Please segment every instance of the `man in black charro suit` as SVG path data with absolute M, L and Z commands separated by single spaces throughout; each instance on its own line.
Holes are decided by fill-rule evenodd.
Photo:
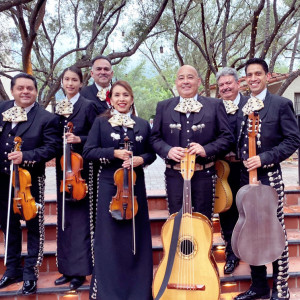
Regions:
M 226 245 L 226 262 L 224 266 L 224 274 L 231 274 L 239 263 L 239 258 L 236 257 L 232 250 L 231 243 L 231 238 L 234 227 L 238 219 L 238 213 L 235 200 L 236 194 L 240 186 L 240 176 L 241 162 L 236 156 L 236 144 L 235 142 L 230 152 L 223 158 L 229 163 L 230 171 L 228 178 L 228 182 L 232 191 L 233 199 L 232 205 L 228 211 L 219 214 L 219 217 L 222 231 L 222 235 Z M 229 121 L 230 128 L 236 139 L 237 139 L 237 130 L 236 128 L 238 111 L 241 107 L 241 104 L 248 98 L 239 93 L 239 89 L 240 87 L 236 70 L 232 68 L 226 67 L 216 74 L 216 79 L 218 86 L 220 95 L 223 101 Z
M 176 87 L 180 97 L 168 99 L 158 103 L 150 140 L 153 148 L 166 161 L 166 169 L 165 174 L 170 214 L 177 212 L 182 208 L 183 179 L 180 173 L 180 159 L 184 156 L 183 151 L 185 147 L 189 146 L 189 153 L 197 155 L 194 175 L 191 180 L 192 200 L 194 211 L 202 213 L 210 219 L 213 213 L 213 207 L 215 175 L 214 163 L 217 155 L 224 155 L 229 152 L 233 138 L 228 122 L 228 120 L 223 103 L 220 99 L 215 99 L 197 95 L 201 81 L 195 68 L 188 65 L 184 65 L 177 71 Z
M 94 80 L 93 84 L 83 88 L 80 93 L 84 97 L 95 102 L 98 110 L 98 114 L 102 113 L 111 107 L 108 95 L 111 87 L 111 80 L 113 76 L 113 72 L 111 62 L 109 58 L 105 56 L 99 55 L 92 60 L 91 76 Z
M 245 66 L 246 80 L 251 92 L 251 98 L 242 104 L 243 108 L 239 111 L 237 127 L 239 133 L 239 138 L 237 143 L 240 156 L 243 162 L 241 176 L 241 186 L 245 185 L 249 183 L 249 171 L 257 169 L 258 179 L 263 184 L 272 186 L 277 192 L 279 197 L 277 212 L 277 216 L 283 228 L 285 228 L 284 223 L 283 204 L 284 192 L 284 188 L 280 166 L 280 162 L 288 158 L 296 151 L 300 144 L 300 137 L 296 119 L 294 113 L 292 101 L 283 97 L 271 94 L 267 89 L 267 83 L 271 76 L 268 70 L 268 64 L 262 59 L 258 58 L 254 58 L 247 61 Z M 271 300 L 277 300 L 290 299 L 288 284 L 288 243 L 286 242 L 285 248 L 282 254 L 277 260 L 273 262 L 273 283 Z M 251 266 L 251 276 L 252 282 L 249 290 L 236 296 L 234 300 L 269 299 L 270 295 L 270 291 L 267 280 L 266 266 Z M 255 107 L 261 121 L 259 128 L 256 151 L 257 155 L 250 158 L 248 156 L 247 123 L 247 118 L 251 111 L 248 107 Z
M 8 248 L 6 270 L 0 281 L 0 288 L 3 288 L 15 282 L 24 281 L 22 290 L 23 294 L 27 295 L 35 293 L 38 276 L 38 267 L 41 265 L 43 257 L 43 249 L 45 237 L 44 226 L 44 199 L 45 177 L 45 163 L 49 160 L 55 157 L 60 138 L 58 132 L 58 117 L 50 113 L 43 108 L 36 102 L 37 92 L 37 84 L 34 77 L 24 73 L 20 73 L 13 78 L 11 82 L 11 90 L 14 100 L 1 102 L 0 105 L 0 181 L 0 218 L 1 228 L 6 234 L 7 220 L 8 201 L 10 174 L 10 163 L 19 164 L 21 168 L 27 169 L 30 173 L 31 177 L 31 193 L 40 207 L 36 217 L 26 222 L 27 231 L 27 248 L 28 254 L 25 258 L 24 267 L 21 264 L 22 232 L 20 224 L 20 214 L 14 214 L 11 206 L 10 221 L 8 239 Z M 13 151 L 14 147 L 14 138 L 20 136 L 23 142 L 21 146 L 21 151 Z

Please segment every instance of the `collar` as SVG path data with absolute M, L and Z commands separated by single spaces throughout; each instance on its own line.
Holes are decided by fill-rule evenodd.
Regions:
M 267 88 L 265 88 L 261 93 L 255 96 L 253 97 L 255 97 L 263 101 L 265 100 L 267 92 Z M 253 96 L 252 94 L 249 96 Z
M 31 109 L 32 109 L 35 104 L 35 102 L 29 106 L 23 109 L 26 111 L 27 115 Z M 14 102 L 14 106 L 18 106 L 15 101 Z
M 80 93 L 78 93 L 70 99 L 66 98 L 68 100 L 74 105 L 75 105 L 75 104 L 78 100 L 80 96 Z
M 125 113 L 127 114 L 121 113 L 115 109 L 114 108 L 111 112 L 112 115 L 117 115 L 118 114 L 122 115 L 126 115 L 131 118 L 131 112 Z
M 237 96 L 233 101 L 233 103 L 237 105 L 240 103 L 240 94 L 239 92 Z
M 106 87 L 102 87 L 95 82 L 94 81 L 96 88 L 97 86 L 97 90 L 100 91 L 103 89 L 107 89 L 110 90 L 111 89 L 111 85 L 110 85 Z
M 182 102 L 184 98 L 194 98 L 194 100 L 198 101 L 198 95 L 197 94 L 193 97 L 184 97 L 180 96 L 180 98 L 179 102 Z

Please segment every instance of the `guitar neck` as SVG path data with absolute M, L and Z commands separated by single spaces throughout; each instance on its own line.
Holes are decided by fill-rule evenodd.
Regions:
M 256 156 L 256 132 L 258 125 L 253 121 L 251 130 L 251 134 L 248 135 L 249 143 L 249 158 L 255 156 Z M 257 182 L 257 169 L 256 169 L 249 171 L 249 184 L 256 184 Z M 252 118 L 256 118 L 254 116 L 254 113 L 251 114 L 253 114 Z
M 184 180 L 183 193 L 183 215 L 184 213 L 188 213 L 192 214 L 192 210 L 191 195 L 191 181 L 189 180 Z

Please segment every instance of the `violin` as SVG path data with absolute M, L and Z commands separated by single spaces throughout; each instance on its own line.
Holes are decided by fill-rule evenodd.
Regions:
M 71 151 L 71 144 L 66 143 L 65 138 L 65 133 L 64 136 L 64 154 L 61 158 L 61 167 L 64 173 L 63 180 L 61 180 L 60 192 L 64 193 L 65 192 L 69 193 L 69 197 L 65 200 L 74 201 L 83 199 L 86 195 L 88 191 L 88 187 L 85 181 L 81 176 L 80 172 L 83 168 L 83 160 L 81 156 L 77 153 Z M 72 133 L 73 129 L 73 122 L 68 122 L 64 132 L 68 132 Z
M 12 183 L 14 187 L 13 210 L 15 214 L 19 214 L 21 217 L 21 219 L 27 221 L 33 219 L 37 215 L 39 204 L 37 204 L 31 194 L 30 188 L 32 184 L 31 183 L 31 176 L 29 172 L 21 167 L 20 169 L 18 165 L 13 165 L 13 176 Z M 21 151 L 21 146 L 22 140 L 19 136 L 14 138 L 15 146 L 14 151 Z
M 132 168 L 130 169 L 124 168 L 120 168 L 114 172 L 114 180 L 116 187 L 117 185 L 117 190 L 116 194 L 112 199 L 110 203 L 110 212 L 113 218 L 117 220 L 127 220 L 132 219 L 137 213 L 138 209 L 138 205 L 136 197 L 134 194 L 133 186 L 134 186 L 136 179 L 136 174 Z M 126 136 L 124 139 L 124 148 L 129 151 L 131 151 L 131 147 L 130 145 L 129 138 Z
M 210 221 L 207 217 L 200 213 L 192 211 L 191 184 L 191 179 L 194 173 L 195 161 L 195 154 L 189 154 L 185 148 L 185 156 L 181 160 L 181 173 L 184 179 L 183 192 L 183 201 L 182 208 L 180 212 L 172 214 L 163 226 L 161 233 L 164 251 L 164 255 L 155 274 L 152 287 L 153 295 L 153 299 L 158 300 L 180 299 L 199 300 L 218 300 L 220 296 L 220 284 L 218 270 L 213 256 L 211 252 L 212 242 L 213 238 L 212 225 Z M 173 231 L 176 231 L 175 227 L 179 227 L 177 235 L 173 236 Z M 177 217 L 180 217 L 179 225 L 175 226 Z M 180 216 L 182 210 L 182 215 Z

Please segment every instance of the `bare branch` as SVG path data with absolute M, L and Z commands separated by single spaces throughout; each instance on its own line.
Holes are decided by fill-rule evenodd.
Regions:
M 294 80 L 295 79 L 300 75 L 300 69 L 298 69 L 298 70 L 291 73 L 290 73 L 288 78 L 286 79 L 277 92 L 278 95 L 282 95 L 288 87 Z
M 0 4 L 0 12 L 7 10 L 15 6 L 22 5 L 20 4 L 24 4 L 34 1 L 32 0 L 2 0 Z

